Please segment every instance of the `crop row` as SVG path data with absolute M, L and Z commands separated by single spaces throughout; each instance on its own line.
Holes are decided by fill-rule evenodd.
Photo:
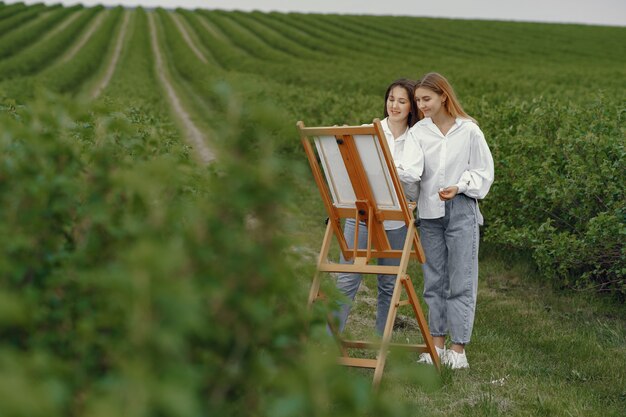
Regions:
M 81 6 L 75 6 L 70 8 L 54 7 L 41 14 L 37 13 L 38 17 L 30 22 L 7 33 L 0 37 L 0 58 L 6 58 L 25 48 L 38 39 L 52 27 L 68 16 L 81 8 Z
M 410 415 L 396 407 L 391 396 L 372 396 L 368 384 L 319 358 L 307 361 L 298 352 L 312 322 L 302 303 L 303 278 L 313 263 L 293 254 L 295 226 L 285 222 L 285 209 L 298 205 L 304 193 L 315 193 L 293 124 L 301 118 L 309 125 L 357 124 L 382 116 L 383 94 L 390 79 L 436 69 L 450 76 L 466 108 L 479 120 L 496 162 L 496 182 L 482 205 L 486 220 L 483 242 L 503 253 L 530 257 L 548 281 L 560 287 L 594 288 L 626 297 L 624 238 L 624 80 L 626 73 L 624 49 L 612 38 L 625 30 L 544 25 L 464 22 L 430 19 L 198 11 L 67 9 L 48 9 L 0 37 L 23 42 L 3 58 L 0 68 L 27 61 L 28 69 L 14 72 L 0 86 L 0 180 L 0 201 L 3 208 L 0 236 L 12 236 L 0 247 L 0 290 L 3 379 L 20 383 L 16 399 L 3 404 L 4 414 L 52 417 L 74 415 L 302 415 L 315 408 L 321 414 Z M 206 169 L 191 163 L 193 150 L 184 144 L 158 71 L 165 70 L 191 120 L 213 135 L 211 145 L 220 151 L 217 163 Z M 93 104 L 48 94 L 26 101 L 21 83 L 34 82 L 74 96 L 105 67 L 115 70 L 104 91 Z M 323 231 L 322 207 L 305 207 L 300 210 L 319 219 L 319 230 L 300 230 L 310 245 Z M 122 32 L 123 47 L 114 68 L 111 49 Z M 24 11 L 2 14 L 9 6 L 0 6 L 0 23 Z M 311 400 L 311 380 L 325 390 Z M 319 313 L 315 329 L 324 335 L 324 317 Z M 156 69 L 154 43 L 165 67 Z M 88 39 L 89 27 L 101 16 L 101 23 Z M 54 24 L 41 28 L 39 22 L 55 17 Z M 298 403 L 280 403 L 281 398 L 298 398 Z M 584 37 L 598 41 L 593 51 Z M 548 39 L 533 53 L 533 43 Z M 131 16 L 121 32 L 122 16 Z
M 262 39 L 256 36 L 247 28 L 239 24 L 235 20 L 231 18 L 229 13 L 214 11 L 202 14 L 208 20 L 242 49 L 251 55 L 261 60 L 274 61 L 282 61 L 290 58 L 290 56 L 284 52 L 271 46 Z
M 168 121 L 167 115 L 168 111 L 167 104 L 159 87 L 154 68 L 155 64 L 151 51 L 150 34 L 146 11 L 142 9 L 135 9 L 131 14 L 129 25 L 127 29 L 123 49 L 114 74 L 109 84 L 103 93 L 101 101 L 113 100 L 121 109 L 130 109 L 131 116 L 149 120 L 162 120 L 164 124 Z M 163 143 L 152 145 L 159 148 L 167 145 L 170 140 L 171 132 L 164 136 Z
M 208 51 L 220 67 L 228 69 L 238 65 L 243 65 L 254 62 L 250 55 L 244 50 L 234 45 L 232 41 L 216 27 L 198 13 L 194 13 L 180 8 L 177 13 L 181 15 L 191 29 L 195 32 L 197 37 L 204 49 Z
M 0 33 L 5 34 L 17 27 L 25 24 L 30 20 L 40 15 L 41 12 L 47 9 L 42 3 L 28 8 L 24 7 L 23 4 L 18 3 L 13 6 L 23 6 L 21 7 L 6 7 L 0 14 Z
M 67 26 L 63 30 L 57 31 L 52 30 L 45 39 L 34 44 L 8 59 L 6 59 L 0 63 L 0 79 L 4 79 L 27 75 L 39 70 L 56 58 L 68 47 L 80 32 L 103 8 L 101 6 L 82 10 L 76 10 L 77 15 L 69 16 L 66 21 Z
M 96 30 L 86 41 L 72 59 L 49 68 L 41 74 L 42 81 L 46 87 L 54 91 L 65 93 L 69 92 L 76 93 L 81 86 L 83 82 L 93 75 L 102 65 L 108 49 L 113 46 L 110 41 L 113 37 L 112 35 L 121 21 L 120 17 L 123 10 L 120 6 L 107 12 L 103 21 Z
M 229 17 L 243 27 L 245 27 L 256 37 L 263 40 L 265 44 L 270 45 L 274 48 L 279 50 L 295 58 L 306 59 L 319 59 L 325 56 L 309 49 L 299 43 L 295 42 L 288 37 L 281 33 L 281 31 L 266 25 L 265 22 L 247 13 L 234 12 L 229 14 Z
M 562 67 L 576 56 L 571 52 L 577 47 L 566 42 L 570 28 L 545 25 L 483 22 L 482 28 L 476 21 L 453 21 L 399 17 L 347 16 L 205 11 L 188 11 L 178 10 L 175 15 L 182 15 L 184 19 L 175 18 L 177 26 L 182 25 L 203 49 L 205 58 L 227 70 L 249 74 L 262 74 L 264 78 L 293 87 L 298 84 L 319 90 L 338 88 L 344 91 L 368 91 L 371 87 L 373 74 L 381 74 L 373 85 L 379 85 L 394 72 L 400 76 L 416 76 L 430 69 L 446 72 L 455 80 L 468 85 L 485 84 L 493 73 L 494 90 L 499 91 L 497 78 L 511 78 L 509 93 L 519 94 L 531 87 L 536 92 L 542 88 L 535 83 L 548 78 L 551 85 L 560 78 L 564 84 Z M 52 24 L 57 24 L 62 17 L 52 20 L 53 14 L 50 10 L 46 16 L 0 37 L 0 55 L 9 56 L 43 35 Z M 588 37 L 595 40 L 604 35 L 608 46 L 622 54 L 623 48 L 615 45 L 614 28 L 600 28 Z M 35 64 L 19 69 L 16 64 L 3 64 L 8 67 L 0 72 L 5 77 L 37 70 Z M 516 68 L 523 68 L 529 74 L 538 74 L 533 79 L 506 75 Z M 548 58 L 543 51 L 555 51 L 555 42 L 564 45 L 561 51 Z M 13 18 L 27 12 L 35 14 L 37 8 L 33 5 L 13 14 Z M 608 55 L 585 48 L 581 57 Z M 528 59 L 532 54 L 545 65 Z M 390 60 L 394 62 L 393 70 L 385 63 Z M 466 61 L 476 61 L 473 65 L 465 65 Z M 8 15 L 0 24 L 12 17 Z M 537 42 L 544 35 L 544 42 Z M 546 66 L 550 61 L 559 62 Z
M 1 8 L 0 6 L 0 20 L 9 17 L 26 9 L 26 5 L 23 3 L 15 3 L 10 5 L 6 5 L 3 3 Z M 30 6 L 33 7 L 35 6 Z

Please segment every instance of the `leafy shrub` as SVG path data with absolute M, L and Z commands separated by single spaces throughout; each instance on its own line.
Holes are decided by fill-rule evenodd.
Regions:
M 577 287 L 592 287 L 602 291 L 609 291 L 626 296 L 626 254 L 623 243 L 626 236 L 626 198 L 623 185 L 626 181 L 623 115 L 619 111 L 619 104 L 599 95 L 584 107 L 573 104 L 567 105 L 554 100 L 538 99 L 528 102 L 515 102 L 497 108 L 497 114 L 486 108 L 488 128 L 494 131 L 492 142 L 497 177 L 493 189 L 484 205 L 488 220 L 492 219 L 485 231 L 486 241 L 496 245 L 504 245 L 515 251 L 529 251 L 544 275 L 558 286 Z
M 357 377 L 334 365 L 334 356 L 321 353 L 332 348 L 324 342 L 323 311 L 312 321 L 304 305 L 307 298 L 293 264 L 302 262 L 290 250 L 281 226 L 284 216 L 281 207 L 291 199 L 292 188 L 283 176 L 285 161 L 276 159 L 269 136 L 278 122 L 266 109 L 234 103 L 225 120 L 240 122 L 224 124 L 217 165 L 204 169 L 194 165 L 186 151 L 157 118 L 99 108 L 42 97 L 24 108 L 5 101 L 0 116 L 0 201 L 3 211 L 0 233 L 5 239 L 0 252 L 0 397 L 3 416 L 133 416 L 172 415 L 183 416 L 408 415 L 408 409 L 393 398 L 371 394 L 370 376 Z M 315 346 L 303 342 L 310 335 L 321 342 Z M 256 125 L 254 130 L 236 126 Z

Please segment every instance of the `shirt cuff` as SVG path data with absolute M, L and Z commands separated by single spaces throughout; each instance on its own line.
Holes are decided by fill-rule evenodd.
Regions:
M 467 182 L 460 182 L 456 184 L 455 184 L 458 188 L 458 194 L 464 193 L 468 190 L 468 186 Z

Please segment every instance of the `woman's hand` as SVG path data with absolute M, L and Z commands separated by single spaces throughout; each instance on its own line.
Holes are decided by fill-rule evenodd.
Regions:
M 456 196 L 458 192 L 458 187 L 456 186 L 448 186 L 450 187 L 443 188 L 439 190 L 439 196 L 442 201 L 446 201 L 450 200 Z

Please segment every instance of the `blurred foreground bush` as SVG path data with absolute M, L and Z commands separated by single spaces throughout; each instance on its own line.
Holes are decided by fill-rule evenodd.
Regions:
M 102 416 L 293 416 L 408 415 L 407 408 L 390 395 L 372 395 L 369 374 L 362 377 L 334 364 L 335 347 L 327 344 L 321 313 L 312 320 L 305 308 L 306 289 L 291 263 L 297 260 L 281 233 L 282 207 L 292 196 L 291 186 L 279 175 L 290 167 L 274 156 L 269 135 L 275 122 L 266 108 L 230 105 L 217 151 L 219 162 L 206 169 L 193 164 L 189 152 L 165 125 L 135 110 L 117 114 L 106 108 L 91 108 L 45 96 L 22 108 L 4 101 L 0 117 L 0 206 L 2 210 L 0 260 L 0 410 L 1 416 Z M 312 331 L 321 343 L 311 346 L 304 342 Z

